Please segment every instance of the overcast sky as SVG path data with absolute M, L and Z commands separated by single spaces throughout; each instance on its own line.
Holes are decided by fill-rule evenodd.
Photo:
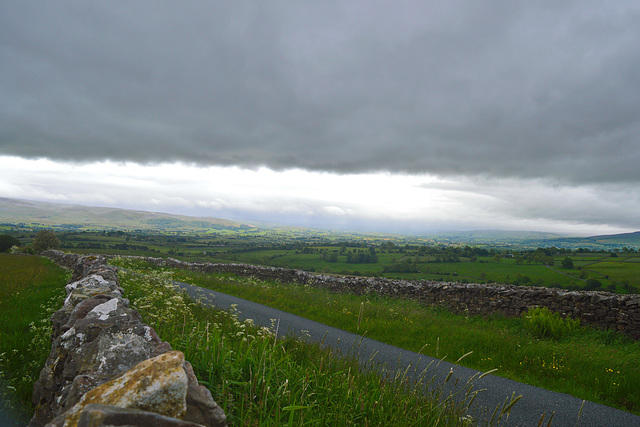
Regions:
M 48 2 L 11 0 L 0 3 L 0 189 L 1 196 L 225 217 L 260 219 L 305 225 L 420 231 L 452 229 L 516 229 L 591 234 L 640 230 L 640 3 L 636 1 L 370 1 L 231 1 L 62 1 Z

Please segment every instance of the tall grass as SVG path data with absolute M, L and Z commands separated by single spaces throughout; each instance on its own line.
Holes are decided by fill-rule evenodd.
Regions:
M 579 329 L 580 323 L 579 319 L 564 318 L 557 313 L 553 313 L 547 307 L 535 307 L 528 310 L 523 316 L 523 325 L 526 330 L 535 337 L 540 338 L 553 338 L 558 340 L 573 333 Z
M 129 268 L 126 272 L 119 273 L 120 281 L 133 305 L 173 348 L 181 350 L 192 364 L 201 382 L 208 386 L 217 402 L 224 408 L 231 425 L 370 425 L 427 425 L 464 426 L 475 422 L 466 413 L 475 396 L 471 383 L 456 396 L 443 396 L 442 387 L 431 383 L 427 372 L 417 373 L 418 383 L 409 382 L 406 371 L 395 374 L 382 374 L 377 366 L 360 366 L 355 357 L 339 356 L 327 349 L 289 337 L 277 337 L 277 324 L 270 328 L 255 326 L 251 320 L 240 321 L 236 311 L 225 312 L 201 306 L 175 291 L 170 278 L 171 272 L 135 271 Z M 495 421 L 508 412 L 503 406 Z M 431 391 L 425 394 L 428 384 Z
M 64 287 L 69 277 L 68 273 L 47 259 L 32 256 L 0 254 L 0 414 L 12 414 L 16 425 L 26 425 L 33 414 L 31 398 L 33 387 L 51 349 L 49 316 L 61 307 L 64 296 Z
M 428 307 L 416 301 L 381 297 L 374 295 L 361 296 L 331 293 L 323 289 L 243 278 L 230 275 L 207 275 L 179 270 L 175 278 L 258 302 L 336 327 L 356 333 L 403 348 L 436 357 L 474 352 L 460 363 L 483 372 L 498 367 L 497 375 L 640 414 L 640 372 L 637 367 L 640 356 L 640 343 L 613 331 L 601 331 L 585 327 L 575 327 L 575 321 L 558 337 L 541 335 L 528 326 L 526 317 L 512 319 L 496 316 L 491 318 L 473 317 L 452 313 L 439 307 Z

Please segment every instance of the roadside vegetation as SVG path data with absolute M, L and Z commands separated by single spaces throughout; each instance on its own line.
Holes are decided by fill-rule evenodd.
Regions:
M 517 319 L 510 319 L 498 316 L 487 318 L 457 315 L 439 307 L 428 307 L 412 300 L 387 298 L 373 295 L 364 296 L 332 293 L 325 290 L 306 286 L 263 281 L 226 274 L 202 274 L 181 270 L 164 271 L 168 274 L 173 274 L 176 279 L 254 301 L 403 348 L 435 357 L 453 357 L 472 352 L 459 363 L 484 372 L 497 368 L 497 375 L 640 414 L 640 373 L 636 367 L 640 356 L 640 343 L 613 331 L 602 331 L 580 326 L 577 320 L 564 319 L 543 309 L 536 309 Z M 138 267 L 153 271 L 157 269 L 138 261 Z
M 336 354 L 317 345 L 308 344 L 291 337 L 278 336 L 276 328 L 256 327 L 251 321 L 240 321 L 236 310 L 228 312 L 205 308 L 175 292 L 170 278 L 173 273 L 129 270 L 129 274 L 120 272 L 120 279 L 132 304 L 171 346 L 185 353 L 203 384 L 210 388 L 216 401 L 224 408 L 231 425 L 427 425 L 460 426 L 475 425 L 476 421 L 467 414 L 476 393 L 471 382 L 457 388 L 456 395 L 443 394 L 440 384 L 434 384 L 427 371 L 416 373 L 418 383 L 407 382 L 409 372 L 384 375 L 373 364 L 362 368 L 354 357 Z M 34 384 L 50 351 L 50 315 L 62 305 L 68 273 L 47 259 L 32 256 L 0 254 L 0 420 L 4 425 L 19 426 L 26 425 L 33 414 L 31 395 Z M 510 408 L 518 401 L 514 399 L 486 412 L 486 425 L 496 425 L 507 418 Z
M 31 402 L 33 386 L 51 350 L 49 317 L 53 312 L 61 307 L 65 292 L 64 287 L 69 278 L 68 273 L 47 259 L 32 256 L 0 254 L 0 414 L 11 415 L 15 426 L 25 426 L 33 414 L 34 407 Z
M 133 305 L 156 331 L 176 349 L 183 351 L 203 384 L 209 387 L 215 400 L 225 409 L 230 425 L 386 425 L 427 425 L 460 426 L 475 425 L 476 421 L 466 413 L 474 398 L 473 382 L 464 385 L 452 396 L 444 394 L 439 384 L 434 384 L 428 370 L 415 373 L 419 379 L 416 383 L 408 380 L 408 372 L 384 374 L 374 365 L 362 367 L 352 355 L 337 354 L 330 350 L 289 337 L 278 336 L 277 325 L 258 327 L 250 320 L 241 321 L 236 310 L 225 312 L 201 306 L 174 290 L 170 271 L 140 269 L 127 260 L 120 260 L 115 263 L 128 268 L 119 273 L 120 281 Z M 494 425 L 507 417 L 516 398 L 486 414 L 489 425 Z
M 205 234 L 130 232 L 116 230 L 51 232 L 10 226 L 11 233 L 0 240 L 12 252 L 33 253 L 50 246 L 73 252 L 172 257 L 191 262 L 238 262 L 298 269 L 326 274 L 376 276 L 394 278 L 553 287 L 571 290 L 597 290 L 624 293 L 640 293 L 640 254 L 637 248 L 623 246 L 600 248 L 513 247 L 483 244 L 472 247 L 454 242 L 443 244 L 405 237 L 372 236 L 294 232 L 269 233 L 250 227 Z M 460 364 L 485 372 L 497 368 L 499 375 L 640 414 L 640 374 L 636 368 L 640 357 L 640 344 L 616 333 L 583 328 L 570 319 L 562 319 L 544 310 L 532 311 L 520 319 L 468 317 L 407 300 L 331 293 L 310 287 L 262 281 L 228 275 L 204 275 L 183 271 L 160 272 L 141 263 L 134 267 L 166 279 L 172 275 L 178 279 L 258 302 L 433 357 L 456 357 L 471 352 Z M 0 254 L 0 395 L 3 409 L 16 411 L 23 417 L 31 414 L 30 391 L 49 350 L 48 321 L 50 313 L 59 308 L 64 291 L 64 273 L 48 261 L 22 255 Z M 266 329 L 261 331 L 266 341 L 232 349 L 235 360 L 221 348 L 215 356 L 224 359 L 213 372 L 204 360 L 196 366 L 212 386 L 224 371 L 236 372 L 213 393 L 232 407 L 235 420 L 250 419 L 289 421 L 296 424 L 314 420 L 315 403 L 304 399 L 313 368 L 326 367 L 330 356 L 315 348 L 299 348 L 295 340 L 268 341 Z M 191 351 L 197 361 L 199 349 L 213 346 L 195 339 L 218 328 L 217 336 L 226 342 L 250 325 L 238 321 L 237 315 L 205 311 L 187 301 L 164 314 L 183 329 L 179 332 L 158 317 L 162 301 L 145 301 L 142 295 L 136 303 L 149 319 L 175 348 Z M 267 398 L 240 403 L 246 397 L 256 396 L 257 370 L 273 365 L 278 379 L 299 369 L 306 380 L 296 380 L 303 391 L 293 392 L 291 377 L 281 394 L 293 399 L 279 409 Z M 320 386 L 312 396 L 327 395 L 325 405 L 331 404 L 329 394 L 337 393 L 335 384 L 381 381 L 380 396 L 393 388 L 387 379 L 350 379 L 355 366 L 353 361 L 328 363 L 337 366 L 335 375 L 322 373 L 337 382 Z M 455 424 L 462 407 L 424 409 L 434 402 L 406 403 L 407 412 L 419 407 L 432 416 Z M 359 403 L 365 413 L 379 409 L 380 400 Z M 266 359 L 257 356 L 271 345 L 278 350 Z M 261 379 L 270 392 L 283 386 Z M 257 338 L 260 327 L 249 334 Z M 186 321 L 193 314 L 192 324 Z

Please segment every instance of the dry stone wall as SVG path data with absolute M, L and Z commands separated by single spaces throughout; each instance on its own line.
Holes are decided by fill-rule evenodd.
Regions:
M 227 426 L 224 412 L 213 400 L 210 391 L 199 384 L 191 366 L 180 351 L 172 351 L 169 344 L 162 341 L 151 327 L 143 323 L 139 313 L 129 307 L 129 302 L 123 295 L 115 269 L 107 265 L 105 258 L 98 256 L 84 256 L 47 250 L 43 255 L 72 270 L 74 276 L 66 287 L 67 295 L 63 307 L 52 315 L 52 350 L 34 388 L 33 401 L 37 408 L 29 426 L 94 426 L 129 425 L 182 426 Z
M 619 331 L 640 340 L 640 294 L 623 295 L 592 291 L 566 291 L 541 287 L 528 287 L 494 284 L 464 284 L 449 282 L 399 280 L 380 278 L 348 277 L 313 274 L 299 270 L 238 264 L 202 263 L 189 263 L 170 258 L 144 258 L 149 262 L 159 266 L 176 267 L 206 273 L 230 273 L 243 276 L 251 276 L 264 280 L 275 280 L 287 283 L 296 283 L 324 288 L 337 292 L 351 292 L 357 294 L 372 294 L 410 298 L 432 305 L 440 305 L 460 313 L 487 315 L 498 313 L 511 317 L 519 316 L 533 306 L 545 307 L 562 315 L 580 319 L 583 324 Z
M 138 312 L 129 308 L 129 302 L 123 295 L 115 269 L 107 264 L 105 257 L 68 254 L 58 251 L 45 251 L 44 255 L 73 272 L 63 307 L 52 315 L 52 350 L 34 388 L 33 401 L 37 408 L 29 426 L 105 426 L 112 425 L 199 426 L 226 426 L 225 412 L 213 401 L 210 391 L 199 385 L 191 366 L 180 351 L 172 351 L 168 343 L 162 341 L 153 329 L 142 322 Z M 325 288 L 335 292 L 347 292 L 411 298 L 430 304 L 441 305 L 458 312 L 486 315 L 500 313 L 509 316 L 518 316 L 533 306 L 547 307 L 554 312 L 580 319 L 583 323 L 622 332 L 636 339 L 640 339 L 640 295 L 619 295 L 602 292 L 570 292 L 554 289 L 493 284 L 464 284 L 445 282 L 397 280 L 378 278 L 348 277 L 313 274 L 299 270 L 256 266 L 244 264 L 189 263 L 173 259 L 143 258 L 152 264 L 207 273 L 227 273 Z

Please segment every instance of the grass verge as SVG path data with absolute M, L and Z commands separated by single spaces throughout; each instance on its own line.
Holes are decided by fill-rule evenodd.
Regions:
M 176 279 L 244 298 L 359 334 L 403 348 L 435 357 L 471 353 L 460 364 L 482 371 L 498 368 L 496 374 L 518 381 L 640 414 L 640 373 L 637 368 L 640 357 L 640 343 L 612 331 L 602 331 L 568 324 L 566 333 L 542 334 L 526 317 L 510 319 L 498 316 L 487 318 L 454 314 L 442 308 L 425 306 L 415 301 L 380 297 L 375 295 L 361 296 L 331 293 L 323 289 L 242 278 L 231 275 L 206 275 L 178 269 Z
M 26 425 L 33 414 L 33 407 L 31 400 L 33 386 L 51 350 L 49 316 L 61 307 L 65 292 L 64 287 L 69 278 L 69 274 L 49 260 L 35 256 L 0 254 L 0 383 L 0 415 L 11 418 L 3 421 L 13 425 Z
M 418 383 L 406 382 L 405 372 L 390 376 L 380 373 L 375 366 L 359 366 L 357 360 L 290 337 L 278 337 L 273 328 L 256 327 L 250 319 L 241 323 L 235 311 L 226 312 L 203 307 L 176 292 L 170 278 L 174 272 L 133 270 L 130 262 L 119 260 L 119 264 L 127 263 L 127 271 L 119 273 L 120 281 L 133 305 L 156 331 L 176 349 L 183 351 L 193 366 L 201 382 L 209 387 L 215 399 L 224 409 L 231 425 L 383 425 L 427 425 L 460 426 L 469 425 L 475 421 L 465 415 L 475 396 L 472 383 L 461 390 L 457 396 L 442 396 L 442 388 L 430 383 L 427 372 L 419 373 Z M 494 422 L 508 412 L 506 403 L 498 412 Z M 429 393 L 424 393 L 427 385 L 432 386 Z

